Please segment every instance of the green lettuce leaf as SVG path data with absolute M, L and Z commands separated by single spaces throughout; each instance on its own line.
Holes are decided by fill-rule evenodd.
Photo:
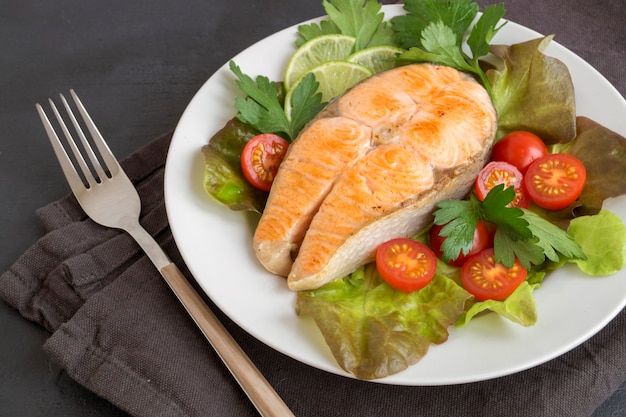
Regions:
M 492 90 L 492 98 L 498 114 L 498 138 L 514 130 L 526 130 L 534 133 L 549 143 L 562 143 L 572 140 L 576 133 L 576 116 L 574 88 L 567 66 L 557 59 L 542 53 L 553 38 L 551 36 L 512 45 L 493 45 L 491 50 L 496 59 L 495 68 L 485 71 Z
M 474 303 L 467 311 L 462 314 L 456 323 L 456 327 L 462 327 L 479 314 L 486 311 L 492 311 L 513 322 L 528 327 L 534 325 L 537 319 L 537 310 L 532 292 L 535 286 L 528 283 L 528 281 L 524 281 L 512 294 L 503 301 L 488 300 Z
M 402 371 L 423 357 L 432 343 L 439 344 L 447 340 L 449 326 L 455 323 L 463 310 L 465 301 L 471 296 L 450 279 L 441 275 L 436 275 L 432 282 L 422 289 L 409 294 L 393 289 L 381 279 L 374 264 L 369 264 L 344 279 L 330 283 L 316 290 L 299 292 L 297 298 L 297 313 L 312 317 L 318 327 L 337 362 L 343 369 L 361 379 L 381 378 Z
M 234 117 L 219 131 L 211 138 L 207 145 L 202 147 L 202 152 L 205 158 L 203 177 L 203 183 L 205 191 L 216 200 L 234 210 L 241 210 L 261 212 L 264 208 L 268 193 L 257 189 L 248 182 L 241 171 L 240 156 L 246 142 L 259 133 L 253 128 Z
M 586 255 L 586 259 L 578 259 L 572 260 L 585 274 L 593 276 L 604 276 L 611 275 L 624 268 L 625 258 L 624 252 L 626 245 L 626 228 L 618 216 L 606 210 L 602 210 L 597 215 L 589 216 L 582 216 L 572 220 L 569 227 L 568 232 L 581 246 Z

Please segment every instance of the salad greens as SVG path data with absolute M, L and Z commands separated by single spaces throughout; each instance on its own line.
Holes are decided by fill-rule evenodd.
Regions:
M 259 76 L 254 80 L 243 72 L 232 60 L 228 65 L 237 78 L 236 84 L 248 97 L 236 97 L 235 106 L 239 113 L 237 117 L 243 122 L 264 133 L 275 133 L 290 141 L 294 140 L 307 122 L 317 115 L 326 103 L 322 103 L 322 94 L 318 92 L 319 85 L 313 74 L 309 74 L 296 86 L 291 99 L 291 109 L 288 116 L 285 111 L 282 86 L 264 76 Z M 384 14 L 380 12 L 381 6 L 376 0 L 324 0 L 323 5 L 329 18 L 320 22 L 302 25 L 298 29 L 298 46 L 315 37 L 327 34 L 341 34 L 356 37 L 354 51 L 373 46 L 394 44 L 394 33 L 389 22 L 384 21 Z
M 321 93 L 317 92 L 319 85 L 313 74 L 308 74 L 296 87 L 293 94 L 291 117 L 287 117 L 284 108 L 284 97 L 281 97 L 281 90 L 276 83 L 263 76 L 257 76 L 256 81 L 244 74 L 232 60 L 229 65 L 231 70 L 237 76 L 237 84 L 242 91 L 249 96 L 245 98 L 237 97 L 235 101 L 235 106 L 239 112 L 237 117 L 243 122 L 264 133 L 273 133 L 280 134 L 289 140 L 295 139 L 303 126 L 315 116 L 324 106 Z
M 503 25 L 497 26 L 505 12 L 503 3 L 488 6 L 473 27 L 467 40 L 467 44 L 472 54 L 468 55 L 463 50 L 464 39 L 479 11 L 478 4 L 469 0 L 464 0 L 443 2 L 438 0 L 405 0 L 405 6 L 406 14 L 392 18 L 393 27 L 401 46 L 409 50 L 399 56 L 399 60 L 405 62 L 434 62 L 478 75 L 491 96 L 492 90 L 486 75 L 480 65 L 479 59 L 490 52 L 489 43 Z
M 626 194 L 626 163 L 626 143 L 623 137 L 592 120 L 581 116 L 576 118 L 576 128 L 577 134 L 574 140 L 567 144 L 558 146 L 557 150 L 570 153 L 582 161 L 586 168 L 587 174 L 586 184 L 577 206 L 572 208 L 576 215 L 595 214 L 599 212 L 605 199 Z
M 492 54 L 497 58 L 495 66 L 485 72 L 491 86 L 493 102 L 498 114 L 498 137 L 516 130 L 526 130 L 534 133 L 548 143 L 561 143 L 571 141 L 576 136 L 576 116 L 574 88 L 569 71 L 562 62 L 543 53 L 551 41 L 552 36 L 508 46 L 502 45 L 491 46 Z
M 425 355 L 431 343 L 440 344 L 448 339 L 448 327 L 454 323 L 463 311 L 465 302 L 472 296 L 445 275 L 436 275 L 432 282 L 421 290 L 408 294 L 394 289 L 381 278 L 374 265 L 370 264 L 357 270 L 345 279 L 330 283 L 317 290 L 299 292 L 297 299 L 297 313 L 312 317 L 322 333 L 335 358 L 343 369 L 362 379 L 380 378 L 403 370 L 415 363 Z
M 563 230 L 530 211 L 515 207 L 508 207 L 515 197 L 515 190 L 511 187 L 505 189 L 502 184 L 493 188 L 482 203 L 473 193 L 468 200 L 452 200 L 439 203 L 434 215 L 434 224 L 444 225 L 440 235 L 448 237 L 443 244 L 444 260 L 454 259 L 461 250 L 466 255 L 471 248 L 477 221 L 481 220 L 495 225 L 494 248 L 496 261 L 508 267 L 512 266 L 516 257 L 526 270 L 530 270 L 532 265 L 538 265 L 544 262 L 546 258 L 554 262 L 559 262 L 558 252 L 571 259 L 585 259 L 585 254 L 573 238 Z
M 243 148 L 250 139 L 261 132 L 237 118 L 233 118 L 211 138 L 208 144 L 201 149 L 205 159 L 203 177 L 203 185 L 206 192 L 216 200 L 234 210 L 240 210 L 261 212 L 264 207 L 268 194 L 252 186 L 246 179 L 241 169 L 240 156 Z
M 381 4 L 373 0 L 323 0 L 322 4 L 328 17 L 319 23 L 313 23 L 299 26 L 296 46 L 300 46 L 309 40 L 321 35 L 340 34 L 352 36 L 356 38 L 354 50 L 359 50 L 374 46 L 395 45 L 395 38 L 390 22 L 384 21 L 384 15 L 381 11 Z
M 619 217 L 607 210 L 602 210 L 596 215 L 577 217 L 571 221 L 568 232 L 581 246 L 586 255 L 586 259 L 571 259 L 583 272 L 591 276 L 605 276 L 613 274 L 624 267 L 625 260 L 624 249 L 626 245 L 626 228 Z
M 505 301 L 488 300 L 480 302 L 470 303 L 470 307 L 465 309 L 456 322 L 456 327 L 461 327 L 467 324 L 472 319 L 483 312 L 490 311 L 496 313 L 505 318 L 513 322 L 527 327 L 535 324 L 537 319 L 537 314 L 535 302 L 531 292 L 540 284 L 530 284 L 529 281 L 523 281 L 520 285 Z
M 543 53 L 552 40 L 551 36 L 512 45 L 489 45 L 505 12 L 502 4 L 489 6 L 477 20 L 478 5 L 470 0 L 405 0 L 406 14 L 386 21 L 376 0 L 322 0 L 329 19 L 299 27 L 296 45 L 323 34 L 341 33 L 357 37 L 358 48 L 377 45 L 399 45 L 407 49 L 398 63 L 429 61 L 475 73 L 489 91 L 498 115 L 498 138 L 511 131 L 527 130 L 545 139 L 553 152 L 568 152 L 580 159 L 587 169 L 587 183 L 580 198 L 567 209 L 549 212 L 533 206 L 531 210 L 505 207 L 514 197 L 514 189 L 494 188 L 482 203 L 472 193 L 467 200 L 440 202 L 433 222 L 446 225 L 442 233 L 450 237 L 444 243 L 444 257 L 451 258 L 469 251 L 477 219 L 497 224 L 494 242 L 496 258 L 506 265 L 512 264 L 515 256 L 529 271 L 527 279 L 507 300 L 478 302 L 460 285 L 460 269 L 439 261 L 435 280 L 423 289 L 409 294 L 394 290 L 382 280 L 373 263 L 363 266 L 348 276 L 317 289 L 297 293 L 297 313 L 314 319 L 340 367 L 362 379 L 379 378 L 402 370 L 419 360 L 427 351 L 431 343 L 442 343 L 447 339 L 449 325 L 463 326 L 487 310 L 523 326 L 532 326 L 538 318 L 532 291 L 540 287 L 548 272 L 571 262 L 590 276 L 609 275 L 623 268 L 625 262 L 626 228 L 618 217 L 602 209 L 604 199 L 626 194 L 626 139 L 589 119 L 576 116 L 573 84 L 567 66 Z M 246 142 L 260 132 L 273 132 L 294 140 L 301 128 L 323 108 L 314 76 L 308 77 L 294 96 L 293 119 L 284 117 L 282 83 L 260 76 L 253 80 L 231 62 L 230 67 L 247 98 L 237 98 L 235 104 L 239 114 L 214 135 L 202 150 L 205 156 L 204 182 L 206 191 L 217 200 L 234 210 L 262 211 L 268 194 L 249 186 L 241 171 L 239 156 Z M 427 243 L 428 229 L 413 238 Z M 471 55 L 464 53 L 464 46 L 468 47 Z

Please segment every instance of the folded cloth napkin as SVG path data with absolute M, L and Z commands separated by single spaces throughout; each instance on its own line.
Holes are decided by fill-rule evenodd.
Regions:
M 85 216 L 73 194 L 37 210 L 46 234 L 0 277 L 0 296 L 27 318 L 42 325 L 53 333 L 44 346 L 45 351 L 78 382 L 134 416 L 180 416 L 225 415 L 219 407 L 237 410 L 237 406 L 229 407 L 217 400 L 228 399 L 245 404 L 238 392 L 233 395 L 237 385 L 223 383 L 226 373 L 210 346 L 194 326 L 155 268 L 128 234 L 96 224 Z M 130 179 L 136 185 L 142 201 L 141 222 L 188 277 L 189 275 L 175 247 L 168 225 L 163 198 L 163 177 L 165 157 L 171 137 L 169 132 L 121 162 Z
M 0 279 L 0 296 L 26 318 L 46 327 L 52 334 L 43 348 L 73 379 L 133 416 L 145 417 L 254 416 L 256 412 L 147 258 L 127 234 L 99 226 L 85 216 L 72 195 L 39 209 L 38 214 L 46 233 Z M 297 416 L 514 416 L 589 416 L 626 378 L 626 311 L 622 313 L 598 334 L 577 348 L 547 363 L 513 375 L 477 383 L 437 387 L 407 387 L 370 383 L 337 376 L 301 364 L 263 345 L 235 325 L 211 304 L 213 309 Z M 185 268 L 169 231 L 163 200 L 163 170 L 171 132 L 152 142 L 121 162 L 138 189 L 143 205 L 141 221 L 188 278 L 193 279 Z

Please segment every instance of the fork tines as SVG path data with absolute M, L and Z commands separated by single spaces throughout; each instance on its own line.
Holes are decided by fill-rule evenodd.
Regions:
M 37 103 L 36 107 L 47 133 L 50 138 L 54 151 L 61 164 L 64 173 L 72 188 L 79 185 L 77 181 L 81 182 L 83 187 L 90 188 L 110 177 L 120 169 L 118 164 L 97 128 L 74 90 L 69 90 L 78 111 L 82 117 L 82 121 L 89 132 L 91 137 L 91 141 L 87 138 L 81 125 L 76 117 L 64 95 L 60 94 L 60 99 L 74 129 L 79 138 L 80 142 L 76 141 L 52 99 L 48 99 L 52 111 L 65 138 L 65 146 L 57 134 L 41 105 Z M 66 151 L 67 145 L 71 150 L 71 158 Z M 98 152 L 97 156 L 92 144 Z M 85 153 L 89 163 L 84 158 Z

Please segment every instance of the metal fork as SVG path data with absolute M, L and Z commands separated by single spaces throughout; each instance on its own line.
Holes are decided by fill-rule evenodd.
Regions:
M 49 99 L 50 106 L 72 152 L 74 163 L 71 159 L 40 104 L 35 105 L 68 183 L 85 213 L 93 220 L 103 226 L 125 230 L 134 238 L 157 268 L 165 280 L 227 367 L 262 416 L 293 416 L 291 411 L 224 327 L 176 266 L 169 259 L 153 238 L 139 223 L 140 201 L 138 193 L 112 153 L 89 115 L 74 91 L 69 91 L 91 137 L 89 142 L 65 97 L 61 94 L 60 99 L 80 140 L 80 146 L 74 139 L 53 101 Z M 95 144 L 95 150 L 90 144 Z

